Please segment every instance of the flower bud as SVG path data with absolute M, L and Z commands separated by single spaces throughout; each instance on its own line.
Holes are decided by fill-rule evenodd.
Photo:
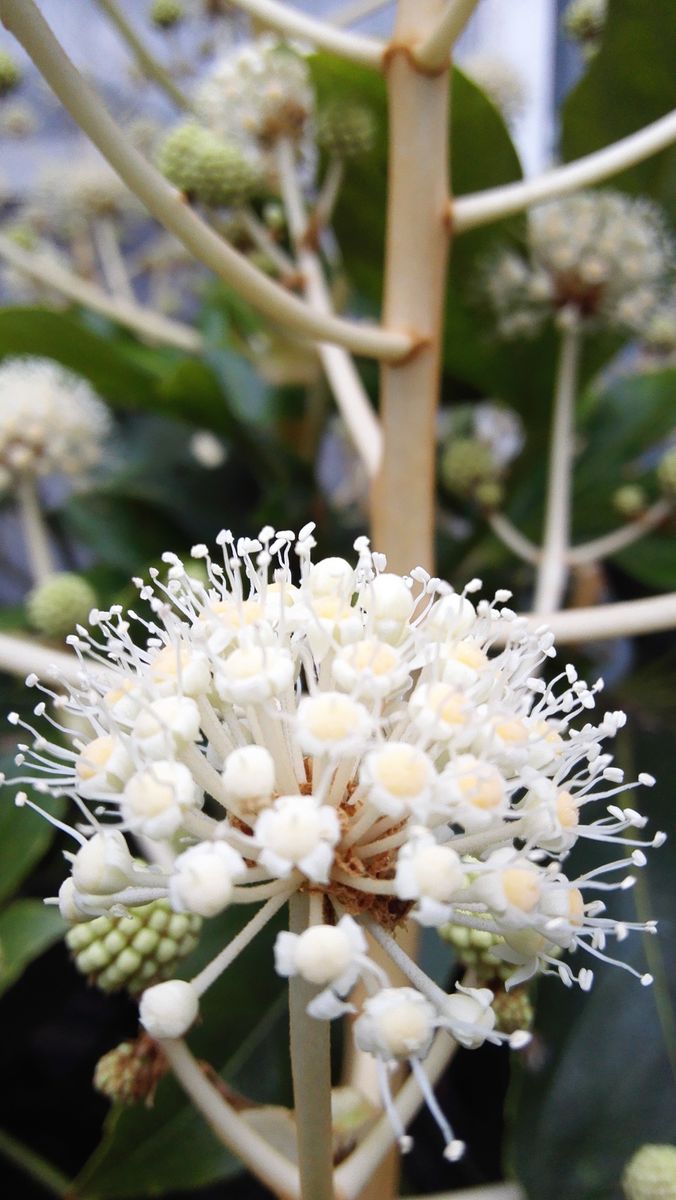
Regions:
M 153 0 L 150 12 L 150 20 L 157 26 L 162 29 L 170 29 L 179 23 L 185 16 L 185 10 L 181 0 Z
M 95 895 L 108 895 L 122 890 L 129 885 L 134 867 L 132 856 L 122 833 L 114 829 L 110 829 L 94 834 L 80 849 L 75 856 L 72 866 L 73 883 L 78 891 Z
M 632 519 L 640 515 L 645 509 L 647 505 L 647 498 L 644 490 L 639 484 L 626 484 L 616 490 L 612 498 L 613 506 L 620 515 L 627 519 Z
M 173 912 L 167 900 L 160 900 L 130 909 L 128 915 L 118 916 L 107 915 L 84 920 L 72 895 L 74 885 L 68 880 L 72 886 L 64 895 L 60 908 L 66 919 L 71 920 L 71 911 L 79 922 L 66 933 L 66 944 L 74 958 L 75 966 L 103 991 L 114 992 L 127 988 L 133 995 L 155 980 L 163 979 L 174 971 L 177 964 L 195 948 L 202 923 L 201 918 L 193 914 Z
M 139 1014 L 141 1023 L 148 1033 L 155 1039 L 182 1037 L 194 1023 L 199 1011 L 199 998 L 192 985 L 187 981 L 172 979 L 146 989 L 140 999 Z
M 142 1035 L 134 1041 L 123 1042 L 101 1057 L 96 1066 L 93 1081 L 95 1089 L 114 1102 L 126 1105 L 132 1105 L 143 1101 L 149 1106 L 152 1102 L 157 1084 L 167 1070 L 166 1058 L 158 1046 L 146 1035 Z
M 169 882 L 169 893 L 172 906 L 176 912 L 192 912 L 204 917 L 213 917 L 225 909 L 230 902 L 235 881 L 243 877 L 247 869 L 241 855 L 225 842 L 205 843 L 191 847 L 176 858 L 174 865 L 174 873 Z
M 3 96 L 18 86 L 21 80 L 21 70 L 19 66 L 12 56 L 4 50 L 0 50 L 0 96 Z
M 363 104 L 334 102 L 320 112 L 317 125 L 317 144 L 329 154 L 341 159 L 354 159 L 368 154 L 372 148 L 375 140 L 376 126 L 373 112 Z

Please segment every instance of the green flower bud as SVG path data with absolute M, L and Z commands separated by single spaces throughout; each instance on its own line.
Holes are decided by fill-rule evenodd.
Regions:
M 151 1105 L 157 1084 L 167 1070 L 166 1059 L 160 1047 L 144 1033 L 135 1040 L 123 1042 L 103 1056 L 96 1065 L 93 1082 L 95 1089 L 114 1102 L 130 1105 L 143 1101 Z
M 203 920 L 194 914 L 176 914 L 167 901 L 162 899 L 130 909 L 127 916 L 104 916 L 73 926 L 66 935 L 66 943 L 73 956 L 76 967 L 103 991 L 112 992 L 127 988 L 133 995 L 151 984 L 172 976 L 178 962 L 190 953 L 197 943 Z
M 260 182 L 260 174 L 237 146 L 224 142 L 216 134 L 194 122 L 185 122 L 170 132 L 159 149 L 158 167 L 169 180 L 187 196 L 213 206 L 219 206 L 240 203 L 255 191 Z
M 676 497 L 676 448 L 672 448 L 664 456 L 658 466 L 657 473 L 659 482 L 664 493 L 669 497 Z
M 325 108 L 319 115 L 317 129 L 317 144 L 328 153 L 342 159 L 351 159 L 367 155 L 371 150 L 375 141 L 376 125 L 374 114 L 365 105 L 335 102 Z
M 563 20 L 563 26 L 566 33 L 570 38 L 580 43 L 586 57 L 590 57 L 598 50 L 599 44 L 604 28 L 607 15 L 607 0 L 571 0 L 564 13 Z
M 471 437 L 454 437 L 447 442 L 443 449 L 440 466 L 440 474 L 442 482 L 446 489 L 457 496 L 465 498 L 474 495 L 478 486 L 487 483 L 495 484 L 496 470 L 491 449 L 486 443 Z
M 501 483 L 496 480 L 488 480 L 477 485 L 474 492 L 474 497 L 476 501 L 481 507 L 491 511 L 500 508 L 504 499 L 504 489 Z
M 0 96 L 5 95 L 19 85 L 22 75 L 21 68 L 10 54 L 3 50 L 0 50 Z
M 96 595 L 88 581 L 76 574 L 68 572 L 54 574 L 38 585 L 29 593 L 26 602 L 28 620 L 37 631 L 50 638 L 62 638 L 73 631 L 77 624 L 86 623 L 90 612 L 96 606 Z
M 520 1030 L 528 1031 L 532 1028 L 534 1017 L 534 1010 L 527 987 L 517 987 L 509 992 L 499 988 L 495 993 L 492 1006 L 497 1018 L 497 1028 L 504 1033 L 510 1034 Z
M 494 947 L 504 942 L 502 936 L 488 932 L 450 923 L 439 927 L 439 934 L 446 941 L 451 944 L 460 962 L 468 968 L 472 968 L 479 978 L 485 980 L 499 978 L 504 980 L 513 972 L 513 966 L 503 961 L 491 952 Z M 490 919 L 490 914 L 485 914 L 486 919 Z
M 617 489 L 612 498 L 614 508 L 622 516 L 628 519 L 633 519 L 642 513 L 647 505 L 647 498 L 644 489 L 638 484 L 627 484 Z
M 676 1146 L 668 1145 L 647 1144 L 640 1148 L 631 1159 L 625 1169 L 622 1181 L 623 1190 L 627 1200 L 676 1200 Z
M 163 29 L 168 29 L 179 23 L 185 16 L 185 12 L 183 4 L 178 0 L 153 0 L 150 11 L 150 19 L 157 26 Z

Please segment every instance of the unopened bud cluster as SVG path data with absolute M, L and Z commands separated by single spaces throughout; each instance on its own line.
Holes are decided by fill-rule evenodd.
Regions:
M 649 200 L 632 198 L 611 190 L 579 194 L 534 208 L 529 214 L 526 252 L 504 251 L 485 267 L 484 282 L 486 294 L 495 312 L 499 332 L 504 338 L 532 336 L 550 319 L 563 311 L 573 314 L 585 328 L 604 327 L 641 332 L 661 301 L 675 253 L 661 211 Z
M 570 38 L 579 43 L 582 54 L 588 59 L 594 56 L 599 48 L 607 17 L 608 7 L 608 0 L 571 0 L 564 11 L 563 22 L 563 27 L 566 33 Z
M 190 199 L 195 199 L 212 206 L 238 205 L 262 185 L 260 173 L 236 143 L 229 143 L 207 128 L 191 120 L 178 126 L 168 134 L 161 146 L 158 157 L 158 166 L 165 176 Z
M 463 499 L 472 499 L 484 508 L 491 509 L 499 507 L 503 497 L 503 481 L 511 463 L 521 450 L 524 442 L 523 428 L 517 414 L 508 408 L 487 401 L 474 405 L 457 406 L 451 413 L 443 431 L 441 442 L 440 475 L 442 484 L 449 493 Z
M 162 29 L 169 29 L 174 27 L 184 19 L 185 15 L 185 9 L 181 0 L 153 0 L 150 10 L 150 20 L 157 26 Z
M 18 64 L 10 54 L 3 50 L 0 50 L 0 97 L 5 95 L 17 87 L 21 80 L 21 70 Z
M 70 873 L 57 898 L 79 967 L 107 987 L 140 986 L 167 972 L 195 932 L 193 913 L 210 919 L 232 905 L 269 903 L 270 916 L 299 891 L 320 893 L 306 926 L 278 933 L 274 954 L 277 973 L 313 985 L 308 1015 L 327 1021 L 360 1007 L 352 1027 L 358 1047 L 377 1058 L 383 1098 L 403 1150 L 410 1144 L 389 1096 L 390 1067 L 409 1061 L 443 1136 L 447 1158 L 456 1159 L 464 1149 L 436 1104 L 422 1065 L 439 1029 L 470 1049 L 488 1042 L 523 1047 L 530 1034 L 514 1025 L 516 1005 L 498 1021 L 493 987 L 459 985 L 448 995 L 410 963 L 413 986 L 397 986 L 370 953 L 366 933 L 370 928 L 402 964 L 390 933 L 406 917 L 430 927 L 458 926 L 470 931 L 470 942 L 490 940 L 492 982 L 510 989 L 544 972 L 587 990 L 594 978 L 589 967 L 566 961 L 565 952 L 634 969 L 611 956 L 610 943 L 647 926 L 615 921 L 605 910 L 611 892 L 631 887 L 647 846 L 661 844 L 663 835 L 637 840 L 646 819 L 617 800 L 629 788 L 654 783 L 647 774 L 626 783 L 605 745 L 625 723 L 620 711 L 592 718 L 601 683 L 587 684 L 570 665 L 545 683 L 540 669 L 555 654 L 552 634 L 543 626 L 534 630 L 508 607 L 509 591 L 481 600 L 476 579 L 460 594 L 419 567 L 408 576 L 395 575 L 362 537 L 355 542 L 356 560 L 315 558 L 312 524 L 298 534 L 266 526 L 255 539 L 220 533 L 215 556 L 201 543 L 192 549 L 203 578 L 173 554 L 138 587 L 146 616 L 117 607 L 94 613 L 69 641 L 81 662 L 80 678 L 59 701 L 59 723 L 40 699 L 35 714 L 58 729 L 54 743 L 14 713 L 9 720 L 37 740 L 19 747 L 20 780 L 39 792 L 71 796 L 79 801 Z M 197 1019 L 205 972 L 191 981 L 172 978 L 145 987 L 140 1002 L 140 1022 L 153 1039 L 181 1038 Z M 578 875 L 568 857 L 580 838 L 616 850 L 611 860 Z M 139 864 L 127 842 L 136 834 L 158 847 L 157 863 Z M 65 716 L 78 720 L 79 731 L 64 745 Z M 31 675 L 26 683 L 54 696 Z M 37 804 L 22 792 L 18 803 Z
M 626 1200 L 676 1200 L 676 1145 L 646 1144 L 635 1153 L 625 1169 L 622 1180 L 622 1186 Z
M 320 111 L 317 123 L 317 144 L 329 154 L 338 158 L 347 160 L 367 155 L 374 145 L 376 130 L 374 115 L 370 109 L 360 104 L 335 102 Z
M 130 908 L 127 915 L 106 915 L 73 925 L 66 935 L 66 943 L 73 956 L 76 967 L 103 991 L 113 992 L 125 989 L 136 994 L 155 981 L 171 975 L 180 961 L 195 949 L 202 924 L 200 916 L 174 912 L 166 900 L 157 900 L 152 903 Z
M 64 638 L 76 625 L 87 621 L 89 613 L 96 604 L 96 595 L 90 583 L 79 575 L 69 572 L 60 572 L 52 575 L 34 587 L 26 599 L 27 616 L 30 623 L 38 632 L 49 638 Z

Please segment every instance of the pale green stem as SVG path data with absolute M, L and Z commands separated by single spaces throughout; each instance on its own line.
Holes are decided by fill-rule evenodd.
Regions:
M 566 586 L 568 572 L 566 562 L 569 551 L 571 516 L 572 468 L 574 448 L 574 421 L 581 334 L 576 321 L 563 327 L 556 375 L 550 445 L 543 545 L 538 569 L 533 608 L 536 614 L 554 612 L 560 608 Z
M 595 562 L 619 552 L 641 538 L 664 522 L 673 513 L 673 502 L 667 499 L 663 499 L 656 502 L 635 520 L 612 532 L 572 548 L 568 555 L 568 564 L 573 565 Z
M 289 276 L 295 273 L 296 267 L 293 261 L 289 256 L 274 240 L 265 226 L 260 220 L 252 209 L 245 207 L 238 214 L 244 228 L 257 249 L 267 256 L 282 276 Z
M 374 476 L 379 467 L 382 450 L 382 436 L 376 415 L 350 355 L 343 348 L 320 343 L 317 350 L 326 377 L 349 434 L 370 476 Z M 286 217 L 296 254 L 298 268 L 304 281 L 304 294 L 314 310 L 330 314 L 332 310 L 330 295 L 318 255 L 303 242 L 308 225 L 304 201 L 297 177 L 294 148 L 287 139 L 281 139 L 277 146 L 277 167 Z
M 188 352 L 199 353 L 204 349 L 204 340 L 198 332 L 187 325 L 170 319 L 155 311 L 108 295 L 99 287 L 38 253 L 24 250 L 4 235 L 0 234 L 0 256 L 19 272 L 60 293 L 72 301 L 104 316 L 130 329 L 135 333 L 161 344 L 169 345 Z
M 484 1185 L 469 1189 L 454 1190 L 450 1192 L 440 1193 L 423 1197 L 411 1197 L 410 1200 L 526 1200 L 526 1194 L 517 1184 L 509 1183 L 499 1183 Z
M 266 925 L 285 903 L 297 885 L 294 883 L 284 891 L 268 900 L 247 924 L 209 964 L 190 981 L 199 996 L 203 995 Z
M 15 493 L 22 524 L 25 546 L 32 576 L 35 584 L 43 582 L 54 573 L 54 564 L 49 542 L 49 536 L 45 523 L 36 483 L 32 476 L 24 475 L 18 478 L 15 487 Z
M 665 594 L 641 599 L 573 609 L 546 614 L 546 625 L 552 630 L 559 645 L 633 636 L 676 628 L 676 591 Z M 522 614 L 533 629 L 543 624 L 543 614 Z
M 409 980 L 415 988 L 427 997 L 437 1008 L 442 1008 L 448 998 L 448 994 L 430 979 L 398 944 L 395 939 L 384 930 L 375 922 L 369 920 L 365 923 L 371 935 L 380 945 L 392 961 Z
M 315 205 L 313 210 L 311 223 L 316 235 L 327 227 L 331 220 L 345 174 L 345 164 L 343 159 L 334 156 L 330 161 Z
M 382 42 L 370 37 L 341 32 L 327 23 L 276 0 L 232 0 L 236 6 L 285 36 L 307 40 L 321 49 L 327 50 L 355 63 L 380 69 L 385 48 Z
M 355 1150 L 335 1172 L 336 1191 L 347 1200 L 355 1200 L 396 1141 L 397 1136 L 388 1118 L 384 1114 Z M 445 1031 L 440 1030 L 425 1061 L 425 1072 L 433 1088 L 456 1051 L 457 1045 Z M 415 1077 L 410 1075 L 393 1101 L 405 1128 L 411 1123 L 424 1101 Z
M 331 1106 L 330 1034 L 330 1022 L 309 1017 L 306 1010 L 317 989 L 297 975 L 289 980 L 290 1043 L 302 1200 L 333 1200 L 333 1150 Z M 291 932 L 301 934 L 308 926 L 308 896 L 297 892 L 289 902 Z
M 96 0 L 99 6 L 114 25 L 132 53 L 138 66 L 145 75 L 159 85 L 176 105 L 183 110 L 190 111 L 192 107 L 190 100 L 176 84 L 170 72 L 153 56 L 117 4 L 114 0 Z
M 452 49 L 476 7 L 478 0 L 448 0 L 446 9 L 436 25 L 418 47 L 413 49 L 414 58 L 418 66 L 432 72 L 443 69 L 447 62 Z
M 297 1200 L 300 1195 L 297 1168 L 259 1134 L 238 1114 L 209 1080 L 183 1040 L 167 1039 L 159 1042 L 178 1081 L 194 1105 L 201 1113 L 218 1139 L 240 1159 L 256 1177 L 260 1180 L 281 1200 Z
M 59 1197 L 71 1194 L 73 1184 L 61 1171 L 30 1148 L 0 1129 L 0 1155 L 11 1162 L 47 1191 Z
M 522 534 L 505 514 L 498 512 L 488 514 L 487 521 L 492 531 L 505 546 L 524 561 L 535 566 L 540 560 L 540 551 L 538 547 Z
M 298 334 L 343 345 L 356 352 L 387 360 L 398 360 L 410 351 L 414 341 L 407 333 L 340 318 L 315 311 L 265 275 L 215 233 L 181 198 L 180 194 L 136 151 L 66 55 L 32 0 L 0 0 L 0 18 L 25 49 L 63 104 L 106 159 L 153 216 L 180 240 L 197 260 L 205 264 L 263 314 Z
M 583 188 L 592 186 L 658 153 L 676 141 L 676 109 L 651 124 L 603 149 L 548 171 L 535 177 L 457 198 L 452 205 L 452 220 L 455 233 L 461 233 L 520 212 L 538 204 L 573 193 Z
M 120 247 L 114 222 L 109 218 L 96 219 L 92 224 L 92 233 L 105 284 L 112 295 L 130 304 L 135 304 L 135 297 L 126 266 Z

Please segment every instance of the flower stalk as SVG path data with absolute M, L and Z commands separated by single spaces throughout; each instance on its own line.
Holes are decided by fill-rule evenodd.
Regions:
M 24 535 L 24 543 L 34 584 L 40 584 L 54 572 L 54 564 L 46 526 L 36 483 L 32 476 L 24 475 L 18 477 L 15 492 Z
M 544 535 L 533 606 L 535 613 L 551 613 L 560 608 L 567 581 L 567 558 L 570 542 L 572 463 L 574 448 L 574 416 L 581 338 L 578 322 L 570 310 L 565 313 L 556 378 L 551 433 Z

